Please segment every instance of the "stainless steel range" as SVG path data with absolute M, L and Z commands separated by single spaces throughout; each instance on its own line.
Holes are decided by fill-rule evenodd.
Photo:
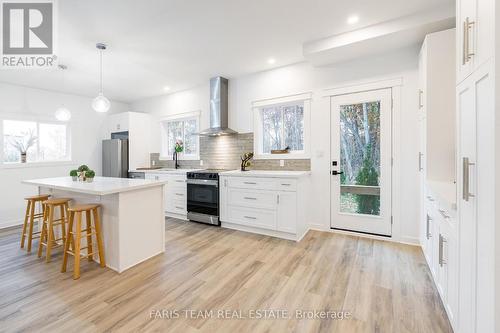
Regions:
M 208 170 L 189 172 L 187 174 L 187 218 L 191 221 L 200 222 L 215 225 L 220 225 L 219 214 L 219 172 L 226 171 L 226 170 Z

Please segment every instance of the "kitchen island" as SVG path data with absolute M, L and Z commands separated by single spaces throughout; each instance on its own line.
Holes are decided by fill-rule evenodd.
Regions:
M 71 177 L 57 177 L 22 181 L 23 183 L 38 186 L 40 194 L 50 194 L 53 198 L 61 197 L 72 198 L 70 204 L 97 203 L 101 205 L 100 211 L 102 223 L 102 229 L 105 251 L 106 265 L 119 273 L 152 257 L 164 252 L 165 246 L 164 210 L 163 189 L 166 181 L 147 179 L 133 179 L 102 177 L 96 177 L 92 183 L 73 181 Z M 82 247 L 86 246 L 84 238 Z

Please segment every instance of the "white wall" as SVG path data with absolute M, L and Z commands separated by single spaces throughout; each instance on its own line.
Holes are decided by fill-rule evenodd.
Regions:
M 229 79 L 229 121 L 230 127 L 240 132 L 253 132 L 253 123 L 251 101 L 313 91 L 312 113 L 312 179 L 315 197 L 314 213 L 309 223 L 319 229 L 329 229 L 329 177 L 330 150 L 329 99 L 321 97 L 324 89 L 356 82 L 372 81 L 385 78 L 403 78 L 401 118 L 400 126 L 397 130 L 401 133 L 400 145 L 402 149 L 394 155 L 399 156 L 401 168 L 399 183 L 400 193 L 400 210 L 405 214 L 400 218 L 396 217 L 394 235 L 397 240 L 408 242 L 418 242 L 418 197 L 419 193 L 417 163 L 419 135 L 417 113 L 417 68 L 418 46 L 380 57 L 357 61 L 330 68 L 315 68 L 306 63 L 301 63 L 237 78 Z M 209 85 L 208 84 L 193 89 L 169 95 L 143 100 L 132 104 L 132 111 L 147 112 L 159 117 L 198 110 L 202 111 L 202 129 L 209 126 Z M 156 137 L 154 149 L 159 152 L 159 130 L 156 126 L 152 137 Z
M 29 165 L 18 167 L 7 167 L 0 165 L 0 228 L 21 223 L 24 215 L 26 204 L 23 198 L 29 195 L 37 194 L 36 187 L 21 184 L 21 180 L 68 175 L 70 170 L 81 164 L 88 164 L 99 176 L 101 172 L 101 148 L 102 128 L 106 115 L 97 113 L 91 109 L 91 98 L 58 93 L 37 89 L 33 89 L 4 83 L 0 83 L 0 119 L 19 119 L 54 120 L 54 111 L 63 103 L 72 113 L 70 125 L 72 148 L 72 161 L 67 163 L 56 163 Z M 127 112 L 129 107 L 127 104 L 112 102 L 112 112 Z M 0 135 L 2 135 L 2 127 L 0 122 Z

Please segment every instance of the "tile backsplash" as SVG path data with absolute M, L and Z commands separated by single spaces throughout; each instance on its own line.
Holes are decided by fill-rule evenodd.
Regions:
M 181 160 L 178 162 L 181 168 L 203 168 L 226 169 L 239 169 L 241 161 L 240 158 L 244 153 L 253 151 L 253 133 L 246 133 L 229 136 L 209 137 L 200 137 L 200 159 L 204 161 L 202 167 L 199 160 L 187 161 Z M 284 159 L 284 167 L 280 167 L 279 160 L 254 160 L 251 161 L 249 169 L 260 170 L 286 170 L 309 171 L 311 167 L 310 163 L 310 159 Z M 159 160 L 160 153 L 152 153 L 150 157 L 152 166 L 154 161 L 156 166 L 173 167 L 174 163 L 170 160 Z

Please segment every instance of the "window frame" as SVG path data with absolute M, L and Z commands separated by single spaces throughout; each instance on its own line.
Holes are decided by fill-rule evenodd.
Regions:
M 58 121 L 48 117 L 24 116 L 18 116 L 20 115 L 12 116 L 7 115 L 0 117 L 0 168 L 6 168 L 4 169 L 14 168 L 44 166 L 51 166 L 64 165 L 72 163 L 72 143 L 71 126 L 70 122 Z M 39 132 L 40 124 L 49 124 L 64 125 L 66 128 L 66 154 L 64 158 L 59 160 L 31 161 L 27 161 L 26 163 L 18 162 L 6 162 L 4 154 L 4 131 L 5 121 L 33 122 L 36 123 L 37 135 L 39 137 Z M 36 144 L 37 156 L 39 156 L 40 144 L 38 139 Z
M 161 145 L 161 153 L 159 159 L 162 160 L 171 160 L 173 157 L 173 155 L 168 153 L 168 124 L 172 122 L 195 120 L 196 122 L 197 131 L 199 132 L 200 128 L 200 121 L 201 111 L 193 111 L 195 112 L 184 113 L 170 116 L 166 117 L 160 119 Z M 186 154 L 183 152 L 178 154 L 178 160 L 200 160 L 200 139 L 198 135 L 196 137 L 196 142 L 197 150 L 196 154 Z M 183 131 L 183 137 L 185 137 L 185 133 Z
M 254 122 L 254 131 L 253 135 L 254 141 L 254 159 L 274 159 L 278 160 L 287 159 L 310 159 L 310 144 L 311 140 L 310 135 L 310 126 L 311 122 L 310 118 L 311 110 L 311 103 L 312 93 L 304 93 L 295 95 L 288 96 L 256 101 L 252 103 Z M 295 105 L 297 104 L 303 104 L 304 118 L 304 140 L 303 144 L 304 148 L 302 151 L 291 151 L 287 154 L 279 154 L 263 153 L 263 136 L 262 109 L 275 106 L 286 106 Z M 281 129 L 281 134 L 284 139 L 284 125 Z

